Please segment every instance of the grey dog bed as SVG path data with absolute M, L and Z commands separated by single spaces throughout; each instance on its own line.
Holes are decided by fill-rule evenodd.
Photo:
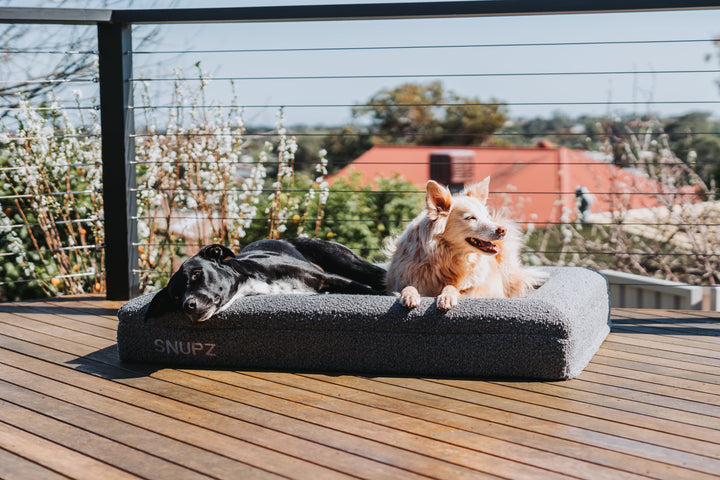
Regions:
M 179 312 L 146 321 L 144 317 L 152 295 L 146 295 L 129 301 L 119 310 L 118 345 L 121 360 L 126 361 L 202 367 L 222 366 L 249 369 L 427 376 L 514 377 L 554 380 L 572 378 L 582 371 L 608 334 L 610 326 L 610 308 L 607 282 L 603 276 L 589 269 L 570 267 L 546 267 L 550 276 L 546 283 L 524 299 L 462 299 L 456 307 L 447 312 L 437 311 L 433 298 L 424 298 L 418 308 L 407 310 L 394 296 L 332 295 L 275 295 L 246 297 L 238 300 L 226 310 L 203 323 L 193 324 Z

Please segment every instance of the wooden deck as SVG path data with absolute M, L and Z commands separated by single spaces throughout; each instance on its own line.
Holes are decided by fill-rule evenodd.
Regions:
M 720 315 L 706 312 L 615 310 L 613 331 L 591 363 L 577 379 L 565 382 L 528 382 L 346 376 L 217 370 L 159 369 L 119 363 L 115 351 L 116 303 L 90 297 L 0 305 L 0 479 L 226 478 L 231 479 L 276 478 L 334 479 L 351 477 L 372 479 L 439 478 L 569 478 L 604 479 L 643 478 L 689 479 L 720 478 Z

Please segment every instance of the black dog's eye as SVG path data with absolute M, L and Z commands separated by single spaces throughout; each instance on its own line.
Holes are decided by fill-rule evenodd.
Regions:
M 191 281 L 195 281 L 201 278 L 202 276 L 202 272 L 198 270 L 192 272 L 190 277 Z

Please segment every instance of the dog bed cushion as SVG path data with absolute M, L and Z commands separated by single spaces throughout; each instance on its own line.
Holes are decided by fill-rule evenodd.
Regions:
M 546 267 L 550 279 L 524 299 L 461 299 L 456 307 L 446 312 L 436 309 L 434 298 L 423 298 L 419 307 L 406 310 L 396 297 L 333 294 L 252 296 L 239 299 L 224 311 L 204 323 L 193 324 L 179 311 L 145 321 L 145 313 L 153 294 L 137 297 L 119 309 L 118 344 L 120 359 L 126 361 L 205 367 L 231 367 L 246 369 L 425 376 L 512 377 L 554 380 L 571 378 L 581 373 L 610 331 L 610 311 L 608 285 L 604 277 L 593 270 L 573 267 Z

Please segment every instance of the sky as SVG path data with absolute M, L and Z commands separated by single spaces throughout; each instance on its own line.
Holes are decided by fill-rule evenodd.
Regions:
M 439 79 L 446 88 L 466 97 L 506 102 L 510 117 L 548 117 L 557 111 L 573 116 L 584 114 L 595 115 L 644 114 L 675 115 L 695 110 L 708 111 L 720 118 L 720 62 L 712 39 L 720 36 L 720 10 L 674 12 L 524 16 L 443 19 L 191 25 L 162 26 L 154 43 L 146 48 L 138 45 L 134 56 L 135 76 L 150 79 L 147 84 L 155 104 L 168 104 L 173 82 L 163 81 L 180 68 L 182 77 L 197 77 L 195 63 L 199 62 L 203 71 L 215 78 L 207 87 L 205 103 L 230 105 L 234 91 L 250 122 L 273 124 L 278 106 L 284 105 L 287 124 L 336 125 L 351 122 L 350 105 L 367 102 L 376 92 L 408 82 L 425 83 Z M 143 1 L 110 1 L 112 8 L 298 5 L 328 3 L 371 3 L 346 1 L 256 1 L 249 2 L 178 0 Z M 53 5 L 98 7 L 102 1 L 44 2 Z M 136 46 L 149 27 L 141 26 L 134 29 Z M 656 42 L 661 40 L 673 42 L 587 45 L 592 42 Z M 3 4 L 11 6 L 32 6 L 33 2 L 8 0 Z M 571 45 L 537 45 L 558 42 Z M 431 46 L 436 48 L 403 48 L 399 47 Z M 272 77 L 316 77 L 277 79 Z M 199 82 L 188 81 L 188 89 Z M 634 106 L 616 102 L 637 102 Z M 702 72 L 680 73 L 689 70 Z

